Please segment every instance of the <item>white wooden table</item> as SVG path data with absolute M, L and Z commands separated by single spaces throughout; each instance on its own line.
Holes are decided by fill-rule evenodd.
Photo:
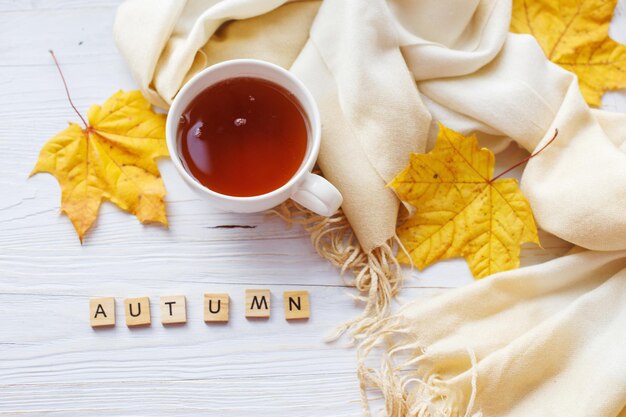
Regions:
M 91 104 L 100 103 L 116 90 L 136 88 L 112 41 L 112 23 L 118 0 L 0 0 L 0 415 L 110 416 L 115 415 L 175 416 L 200 415 L 257 416 L 361 416 L 353 350 L 323 342 L 323 336 L 336 325 L 358 314 L 362 310 L 345 294 L 351 292 L 335 269 L 316 255 L 305 232 L 297 227 L 289 229 L 279 220 L 256 216 L 218 213 L 189 190 L 178 177 L 168 159 L 159 163 L 167 188 L 169 228 L 141 225 L 134 217 L 105 202 L 96 226 L 81 246 L 68 218 L 59 214 L 60 194 L 56 179 L 44 174 L 27 179 L 42 145 L 70 121 L 78 121 L 69 105 L 47 49 L 55 49 L 77 105 L 84 115 Z M 452 260 L 435 265 L 422 273 L 410 272 L 401 299 L 425 299 L 441 291 L 472 282 L 464 261 Z M 272 289 L 274 307 L 269 321 L 247 321 L 243 313 L 243 290 L 251 287 Z M 211 291 L 229 292 L 232 300 L 231 321 L 226 325 L 206 325 L 202 319 L 202 295 Z M 151 327 L 129 330 L 124 323 L 122 298 L 146 295 L 152 297 L 153 323 Z M 164 328 L 159 322 L 158 295 L 185 294 L 188 300 L 188 325 Z M 307 289 L 311 295 L 311 320 L 301 323 L 285 322 L 282 311 L 282 290 Z M 89 325 L 88 299 L 97 296 L 117 297 L 117 327 L 94 331 Z M 540 262 L 565 253 L 569 244 L 542 233 L 544 250 L 528 245 L 523 252 L 523 264 Z M 605 101 L 608 107 L 626 109 L 624 95 L 612 94 Z

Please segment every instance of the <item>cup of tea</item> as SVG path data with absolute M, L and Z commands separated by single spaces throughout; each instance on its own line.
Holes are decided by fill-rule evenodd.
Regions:
M 238 59 L 218 63 L 201 71 L 185 84 L 175 98 L 168 113 L 166 125 L 166 140 L 171 158 L 178 172 L 187 183 L 217 207 L 226 211 L 247 213 L 263 211 L 276 206 L 290 198 L 318 214 L 330 217 L 340 206 L 343 200 L 340 192 L 324 178 L 311 172 L 318 156 L 321 138 L 321 125 L 319 111 L 312 95 L 300 80 L 281 67 L 265 61 L 250 59 Z

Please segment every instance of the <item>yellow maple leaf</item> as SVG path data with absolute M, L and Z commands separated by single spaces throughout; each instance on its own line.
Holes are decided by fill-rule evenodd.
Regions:
M 612 40 L 607 34 L 617 0 L 514 0 L 511 27 L 511 32 L 531 34 L 537 39 L 548 59 L 577 75 L 581 92 L 589 105 L 599 107 L 605 91 L 626 88 L 626 46 Z
M 157 222 L 167 225 L 164 200 L 165 190 L 155 158 L 168 155 L 165 139 L 165 115 L 155 113 L 140 91 L 118 91 L 101 106 L 93 105 L 88 112 L 88 126 L 84 128 L 74 123 L 48 141 L 42 149 L 35 167 L 31 173 L 48 172 L 56 177 L 61 187 L 62 195 L 61 211 L 67 214 L 74 226 L 82 243 L 84 235 L 96 219 L 102 200 L 106 199 L 137 216 L 141 222 Z
M 529 203 L 519 189 L 516 178 L 493 179 L 494 155 L 489 149 L 479 149 L 475 135 L 466 137 L 440 124 L 435 148 L 427 154 L 412 154 L 409 166 L 393 179 L 389 185 L 394 188 L 401 199 L 415 207 L 415 213 L 396 230 L 400 239 L 410 256 L 410 260 L 401 250 L 398 255 L 400 262 L 407 263 L 411 261 L 420 269 L 442 259 L 461 256 L 466 259 L 475 278 L 481 278 L 496 272 L 517 268 L 519 264 L 520 245 L 525 242 L 539 243 L 536 226 Z

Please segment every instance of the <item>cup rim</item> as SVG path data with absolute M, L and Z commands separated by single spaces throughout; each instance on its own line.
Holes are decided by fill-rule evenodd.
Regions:
M 274 197 L 283 193 L 293 186 L 305 173 L 311 171 L 316 161 L 321 141 L 321 124 L 318 106 L 310 91 L 300 80 L 287 70 L 271 62 L 255 59 L 234 59 L 217 63 L 202 70 L 196 74 L 187 82 L 183 86 L 175 96 L 166 117 L 166 142 L 171 160 L 179 173 L 186 182 L 195 189 L 206 193 L 214 197 L 234 202 L 249 202 L 262 201 Z M 217 192 L 203 185 L 187 171 L 182 164 L 178 150 L 176 133 L 178 120 L 174 120 L 174 113 L 180 113 L 183 109 L 178 110 L 183 96 L 190 94 L 192 87 L 209 74 L 225 67 L 236 67 L 234 66 L 247 65 L 259 66 L 279 73 L 293 82 L 302 94 L 298 94 L 280 82 L 269 80 L 295 95 L 300 102 L 299 96 L 303 96 L 310 106 L 310 113 L 305 109 L 302 102 L 300 106 L 308 119 L 311 131 L 310 136 L 306 139 L 310 142 L 310 149 L 299 168 L 285 184 L 267 193 L 253 196 L 234 196 Z M 217 83 L 228 79 L 246 75 L 235 75 L 215 82 Z M 261 75 L 256 78 L 263 78 Z

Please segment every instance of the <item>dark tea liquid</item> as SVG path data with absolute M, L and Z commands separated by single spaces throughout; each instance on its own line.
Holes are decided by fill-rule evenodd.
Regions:
M 307 147 L 308 123 L 295 97 L 280 86 L 258 78 L 240 77 L 223 81 L 209 87 L 192 100 L 179 119 L 178 140 L 184 166 L 196 179 L 208 188 L 219 193 L 234 196 L 254 196 L 267 193 L 284 185 L 298 170 L 304 159 Z

